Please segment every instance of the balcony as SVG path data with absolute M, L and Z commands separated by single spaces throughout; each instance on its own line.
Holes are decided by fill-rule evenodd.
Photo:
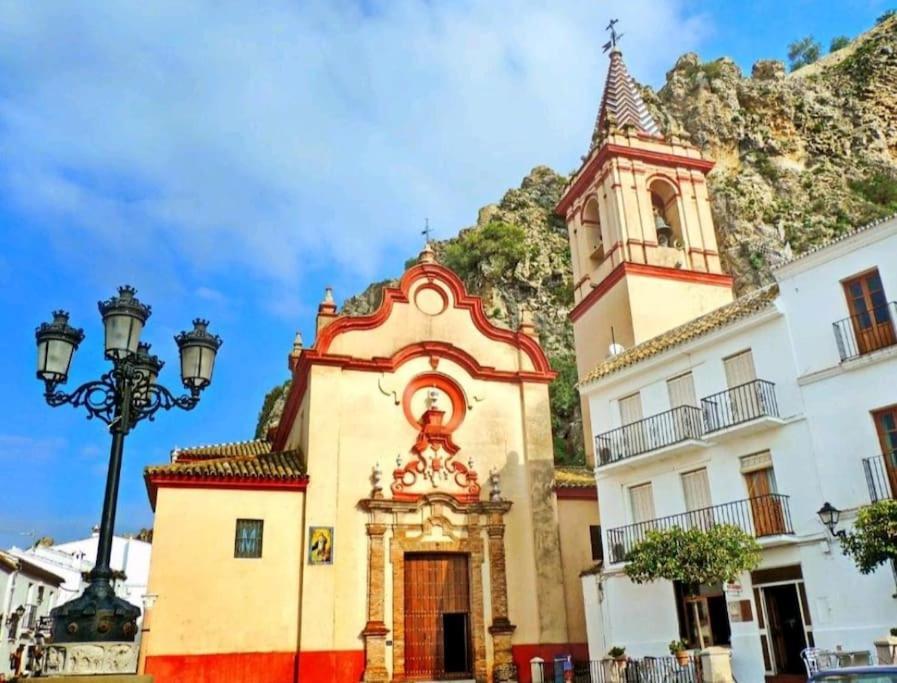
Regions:
M 833 327 L 840 356 L 842 362 L 856 358 L 897 344 L 897 334 L 895 334 L 894 319 L 897 314 L 897 304 L 891 302 L 882 305 L 833 323 Z
M 623 426 L 596 436 L 596 446 L 599 466 L 605 466 L 620 462 L 649 452 L 662 450 L 669 454 L 689 448 L 707 446 L 702 442 L 703 424 L 701 410 L 694 406 L 680 406 L 670 410 Z
M 663 530 L 679 527 L 684 529 L 695 528 L 706 530 L 715 525 L 726 524 L 734 525 L 758 539 L 793 534 L 787 495 L 771 494 L 727 503 L 607 530 L 611 563 L 624 562 L 629 554 L 638 543 L 644 540 L 647 533 L 654 530 Z
M 701 399 L 701 403 L 706 433 L 717 439 L 726 434 L 740 435 L 768 428 L 783 423 L 779 416 L 774 383 L 758 379 Z
M 885 456 L 876 456 L 863 459 L 863 465 L 871 501 L 873 503 L 883 500 L 894 498 L 894 492 L 897 488 L 897 451 L 893 451 Z M 890 462 L 890 467 L 887 466 L 885 459 L 887 457 Z

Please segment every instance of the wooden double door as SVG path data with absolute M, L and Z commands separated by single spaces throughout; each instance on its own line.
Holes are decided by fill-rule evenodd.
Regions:
M 472 666 L 471 655 L 469 567 L 468 554 L 459 553 L 408 553 L 405 558 L 404 613 L 404 654 L 406 678 L 424 680 L 451 680 L 471 677 Z
M 851 322 L 856 338 L 858 353 L 863 354 L 894 345 L 897 341 L 890 309 L 878 270 L 873 270 L 848 280 L 843 283 L 851 315 Z
M 897 405 L 874 412 L 873 415 L 880 442 L 885 473 L 889 490 L 880 492 L 891 498 L 897 498 Z

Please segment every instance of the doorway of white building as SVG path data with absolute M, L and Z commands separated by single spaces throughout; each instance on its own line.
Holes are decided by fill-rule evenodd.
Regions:
M 801 655 L 802 650 L 813 645 L 812 624 L 807 604 L 806 595 L 801 569 L 799 565 L 756 571 L 752 574 L 765 667 L 767 675 L 788 674 L 800 675 L 805 673 Z

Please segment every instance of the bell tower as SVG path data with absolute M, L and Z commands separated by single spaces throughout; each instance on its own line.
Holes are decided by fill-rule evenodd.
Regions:
M 662 136 L 624 63 L 612 24 L 610 41 L 606 46 L 610 60 L 606 83 L 588 154 L 568 185 L 555 211 L 566 220 L 571 250 L 574 285 L 574 306 L 570 314 L 573 325 L 579 377 L 612 354 L 611 344 L 630 347 L 732 301 L 732 278 L 721 271 L 705 176 L 715 165 L 696 148 L 680 139 Z M 583 404 L 587 459 L 593 461 L 588 406 Z

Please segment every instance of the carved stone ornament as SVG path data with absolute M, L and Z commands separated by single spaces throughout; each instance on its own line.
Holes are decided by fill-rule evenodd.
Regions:
M 137 672 L 139 644 L 131 642 L 113 642 L 104 642 L 51 644 L 46 646 L 46 657 L 44 670 L 47 675 L 68 676 L 102 674 L 133 674 Z
M 427 373 L 414 379 L 405 390 L 403 400 L 406 419 L 419 430 L 407 463 L 399 455 L 393 475 L 391 490 L 395 499 L 413 500 L 435 490 L 443 491 L 463 502 L 479 501 L 480 487 L 472 458 L 465 465 L 461 457 L 456 457 L 461 449 L 452 440 L 452 433 L 462 422 L 466 412 L 466 403 L 463 393 L 452 379 L 437 373 Z M 424 413 L 415 419 L 412 404 L 415 397 L 424 393 Z M 449 418 L 441 405 L 444 400 L 448 402 Z

